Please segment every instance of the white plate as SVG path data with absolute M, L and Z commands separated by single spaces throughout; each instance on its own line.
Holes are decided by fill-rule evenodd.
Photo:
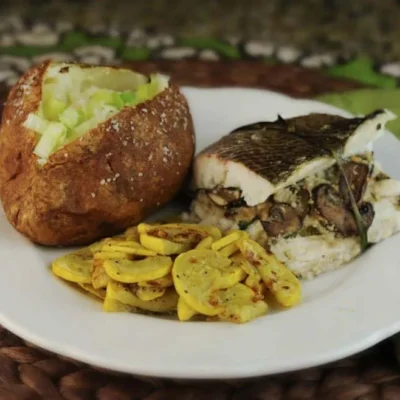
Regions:
M 60 250 L 45 250 L 33 245 L 16 232 L 5 220 L 4 215 L 0 215 L 0 258 L 2 265 L 0 284 L 0 323 L 29 341 L 60 354 L 99 366 L 141 375 L 177 378 L 241 378 L 281 372 L 313 366 L 347 356 L 370 346 L 400 330 L 400 292 L 399 288 L 400 274 L 400 235 L 393 237 L 374 247 L 363 256 L 339 271 L 327 274 L 304 284 L 304 303 L 297 308 L 272 314 L 240 326 L 228 323 L 180 322 L 173 320 L 130 314 L 107 314 L 102 311 L 100 304 L 74 290 L 51 275 L 48 268 L 49 262 L 60 254 Z M 194 118 L 197 135 L 198 150 L 240 125 L 261 120 L 275 119 L 278 113 L 287 117 L 313 112 L 339 113 L 335 108 L 312 101 L 295 100 L 272 92 L 243 89 L 199 89 L 185 88 Z M 400 143 L 390 134 L 385 134 L 375 145 L 377 157 L 389 173 L 399 178 L 398 159 L 400 152 Z

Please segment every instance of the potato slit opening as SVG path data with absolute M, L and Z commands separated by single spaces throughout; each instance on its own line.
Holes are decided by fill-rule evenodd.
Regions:
M 38 157 L 38 163 L 43 166 L 51 155 L 65 145 L 81 137 L 100 124 L 113 117 L 126 107 L 134 107 L 156 96 L 169 86 L 169 78 L 160 74 L 154 74 L 147 77 L 128 69 L 100 66 L 83 66 L 78 64 L 60 63 L 51 63 L 44 74 L 42 82 L 42 97 L 36 112 L 29 114 L 24 123 L 25 127 L 36 132 L 37 142 L 34 152 Z

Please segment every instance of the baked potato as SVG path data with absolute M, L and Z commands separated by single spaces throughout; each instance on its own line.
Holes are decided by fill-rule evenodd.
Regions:
M 139 222 L 173 198 L 182 186 L 189 171 L 195 147 L 194 127 L 186 99 L 176 87 L 165 76 L 158 74 L 149 77 L 122 68 L 47 61 L 27 71 L 10 91 L 3 113 L 0 134 L 0 197 L 8 220 L 17 230 L 38 244 L 63 246 L 87 244 L 106 236 L 111 236 Z

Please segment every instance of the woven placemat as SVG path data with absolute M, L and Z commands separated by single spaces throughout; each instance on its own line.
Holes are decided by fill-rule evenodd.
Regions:
M 169 399 L 188 400 L 400 400 L 400 370 L 395 358 L 391 342 L 386 341 L 360 354 L 332 364 L 293 373 L 244 381 L 182 382 L 130 376 L 103 370 L 64 358 L 33 346 L 0 326 L 0 400 L 34 400 L 38 399 L 53 400 L 165 400 Z M 157 70 L 169 74 L 177 84 L 207 87 L 230 86 L 240 86 L 270 89 L 297 97 L 313 97 L 322 93 L 343 91 L 361 87 L 357 82 L 328 77 L 321 72 L 290 65 L 269 65 L 256 61 L 212 62 L 190 60 L 174 61 L 161 60 L 136 62 L 129 65 L 139 71 L 147 73 Z M 8 90 L 4 85 L 0 90 L 0 99 L 4 99 Z
M 255 60 L 221 61 L 215 62 L 191 59 L 175 61 L 166 60 L 146 61 L 139 61 L 122 64 L 129 66 L 142 73 L 149 73 L 157 71 L 162 71 L 171 77 L 178 84 L 205 87 L 213 87 L 228 86 L 245 87 L 274 90 L 298 98 L 306 98 L 329 92 L 341 92 L 366 86 L 356 81 L 327 76 L 320 70 L 310 69 L 288 64 L 275 64 L 271 65 Z

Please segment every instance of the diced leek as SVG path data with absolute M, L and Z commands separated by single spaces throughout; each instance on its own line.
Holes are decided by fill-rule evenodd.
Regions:
M 78 125 L 80 118 L 80 113 L 75 109 L 71 107 L 67 107 L 60 115 L 59 120 L 67 127 L 71 129 Z
M 60 101 L 67 103 L 68 99 L 68 86 L 66 86 L 62 80 L 57 81 L 59 82 L 55 81 L 51 83 L 47 83 L 47 82 L 43 84 L 43 89 L 42 98 L 45 102 L 46 101 L 50 99 L 54 99 L 54 98 Z
M 136 92 L 132 91 L 125 91 L 120 94 L 120 96 L 125 105 L 131 105 L 135 104 L 139 101 Z
M 150 83 L 147 85 L 149 85 L 148 94 L 149 98 L 154 97 L 159 91 L 159 80 L 157 75 L 151 75 L 150 78 Z
M 72 139 L 75 139 L 82 136 L 83 135 L 98 124 L 98 122 L 99 122 L 97 118 L 92 118 L 88 120 L 87 120 L 76 127 L 74 129 L 72 133 Z
M 70 75 L 66 74 L 62 74 L 57 73 L 56 75 L 52 76 L 48 75 L 49 70 L 46 71 L 47 78 L 45 78 L 43 86 L 46 92 L 50 92 L 52 95 L 56 94 L 59 99 L 66 100 L 68 95 L 72 88 L 77 86 L 77 79 L 72 80 Z
M 168 87 L 168 77 L 160 74 L 154 74 L 150 76 L 150 82 L 139 86 L 137 89 L 137 96 L 139 101 L 145 101 L 151 99 L 167 87 Z
M 139 101 L 146 101 L 148 98 L 149 100 L 149 85 L 147 84 L 143 84 L 137 88 L 137 96 Z
M 157 92 L 158 88 L 158 85 L 156 81 L 152 80 L 148 85 L 147 93 L 148 99 L 154 97 Z
M 49 123 L 44 119 L 32 113 L 30 113 L 27 118 L 23 124 L 23 126 L 29 129 L 31 129 L 40 134 L 43 134 L 47 128 Z
M 55 149 L 52 151 L 55 151 L 65 145 L 71 141 L 72 140 L 68 140 L 68 135 L 71 135 L 72 131 L 67 128 L 64 125 L 65 129 L 65 133 L 58 138 Z
M 121 98 L 120 93 L 116 92 L 114 92 L 113 95 L 113 102 L 110 104 L 113 105 L 119 109 L 121 109 L 124 105 L 124 103 L 122 99 Z
M 95 111 L 93 116 L 99 123 L 102 121 L 106 120 L 117 113 L 119 112 L 118 108 L 108 105 L 103 105 L 96 110 Z
M 121 98 L 119 93 L 111 90 L 104 89 L 100 89 L 91 95 L 87 105 L 87 109 L 89 114 L 93 114 L 98 108 L 104 105 L 110 105 L 116 107 L 118 110 L 124 106 L 124 102 Z
M 117 113 L 119 111 L 117 108 L 110 106 L 104 105 L 95 111 L 95 115 L 78 125 L 78 126 L 74 127 L 72 131 L 68 137 L 68 140 L 73 140 L 82 136 L 87 132 L 96 127 L 100 123 L 106 120 Z
M 158 91 L 160 92 L 168 88 L 169 84 L 169 77 L 166 75 L 158 73 L 158 74 L 155 75 L 155 79 L 157 80 L 158 86 Z
M 54 122 L 50 122 L 47 128 L 44 132 L 35 148 L 34 153 L 38 156 L 43 159 L 47 159 L 52 152 L 53 152 L 57 145 L 61 141 L 65 138 L 66 132 L 66 127 L 60 123 Z
M 67 103 L 56 98 L 49 98 L 43 101 L 43 110 L 45 117 L 49 120 L 54 121 L 58 120 L 60 114 L 64 111 L 67 106 Z
M 72 82 L 70 74 L 58 74 L 57 76 L 51 77 L 44 82 L 42 96 L 42 101 L 36 114 L 30 114 L 24 124 L 28 128 L 32 129 L 41 136 L 35 150 L 35 154 L 39 157 L 38 164 L 44 164 L 51 153 L 66 144 L 78 138 L 119 112 L 120 109 L 126 106 L 134 106 L 144 101 L 149 100 L 168 87 L 169 78 L 160 74 L 151 74 L 149 82 L 138 86 L 134 89 L 121 92 L 93 85 L 91 79 L 86 80 L 76 79 Z

